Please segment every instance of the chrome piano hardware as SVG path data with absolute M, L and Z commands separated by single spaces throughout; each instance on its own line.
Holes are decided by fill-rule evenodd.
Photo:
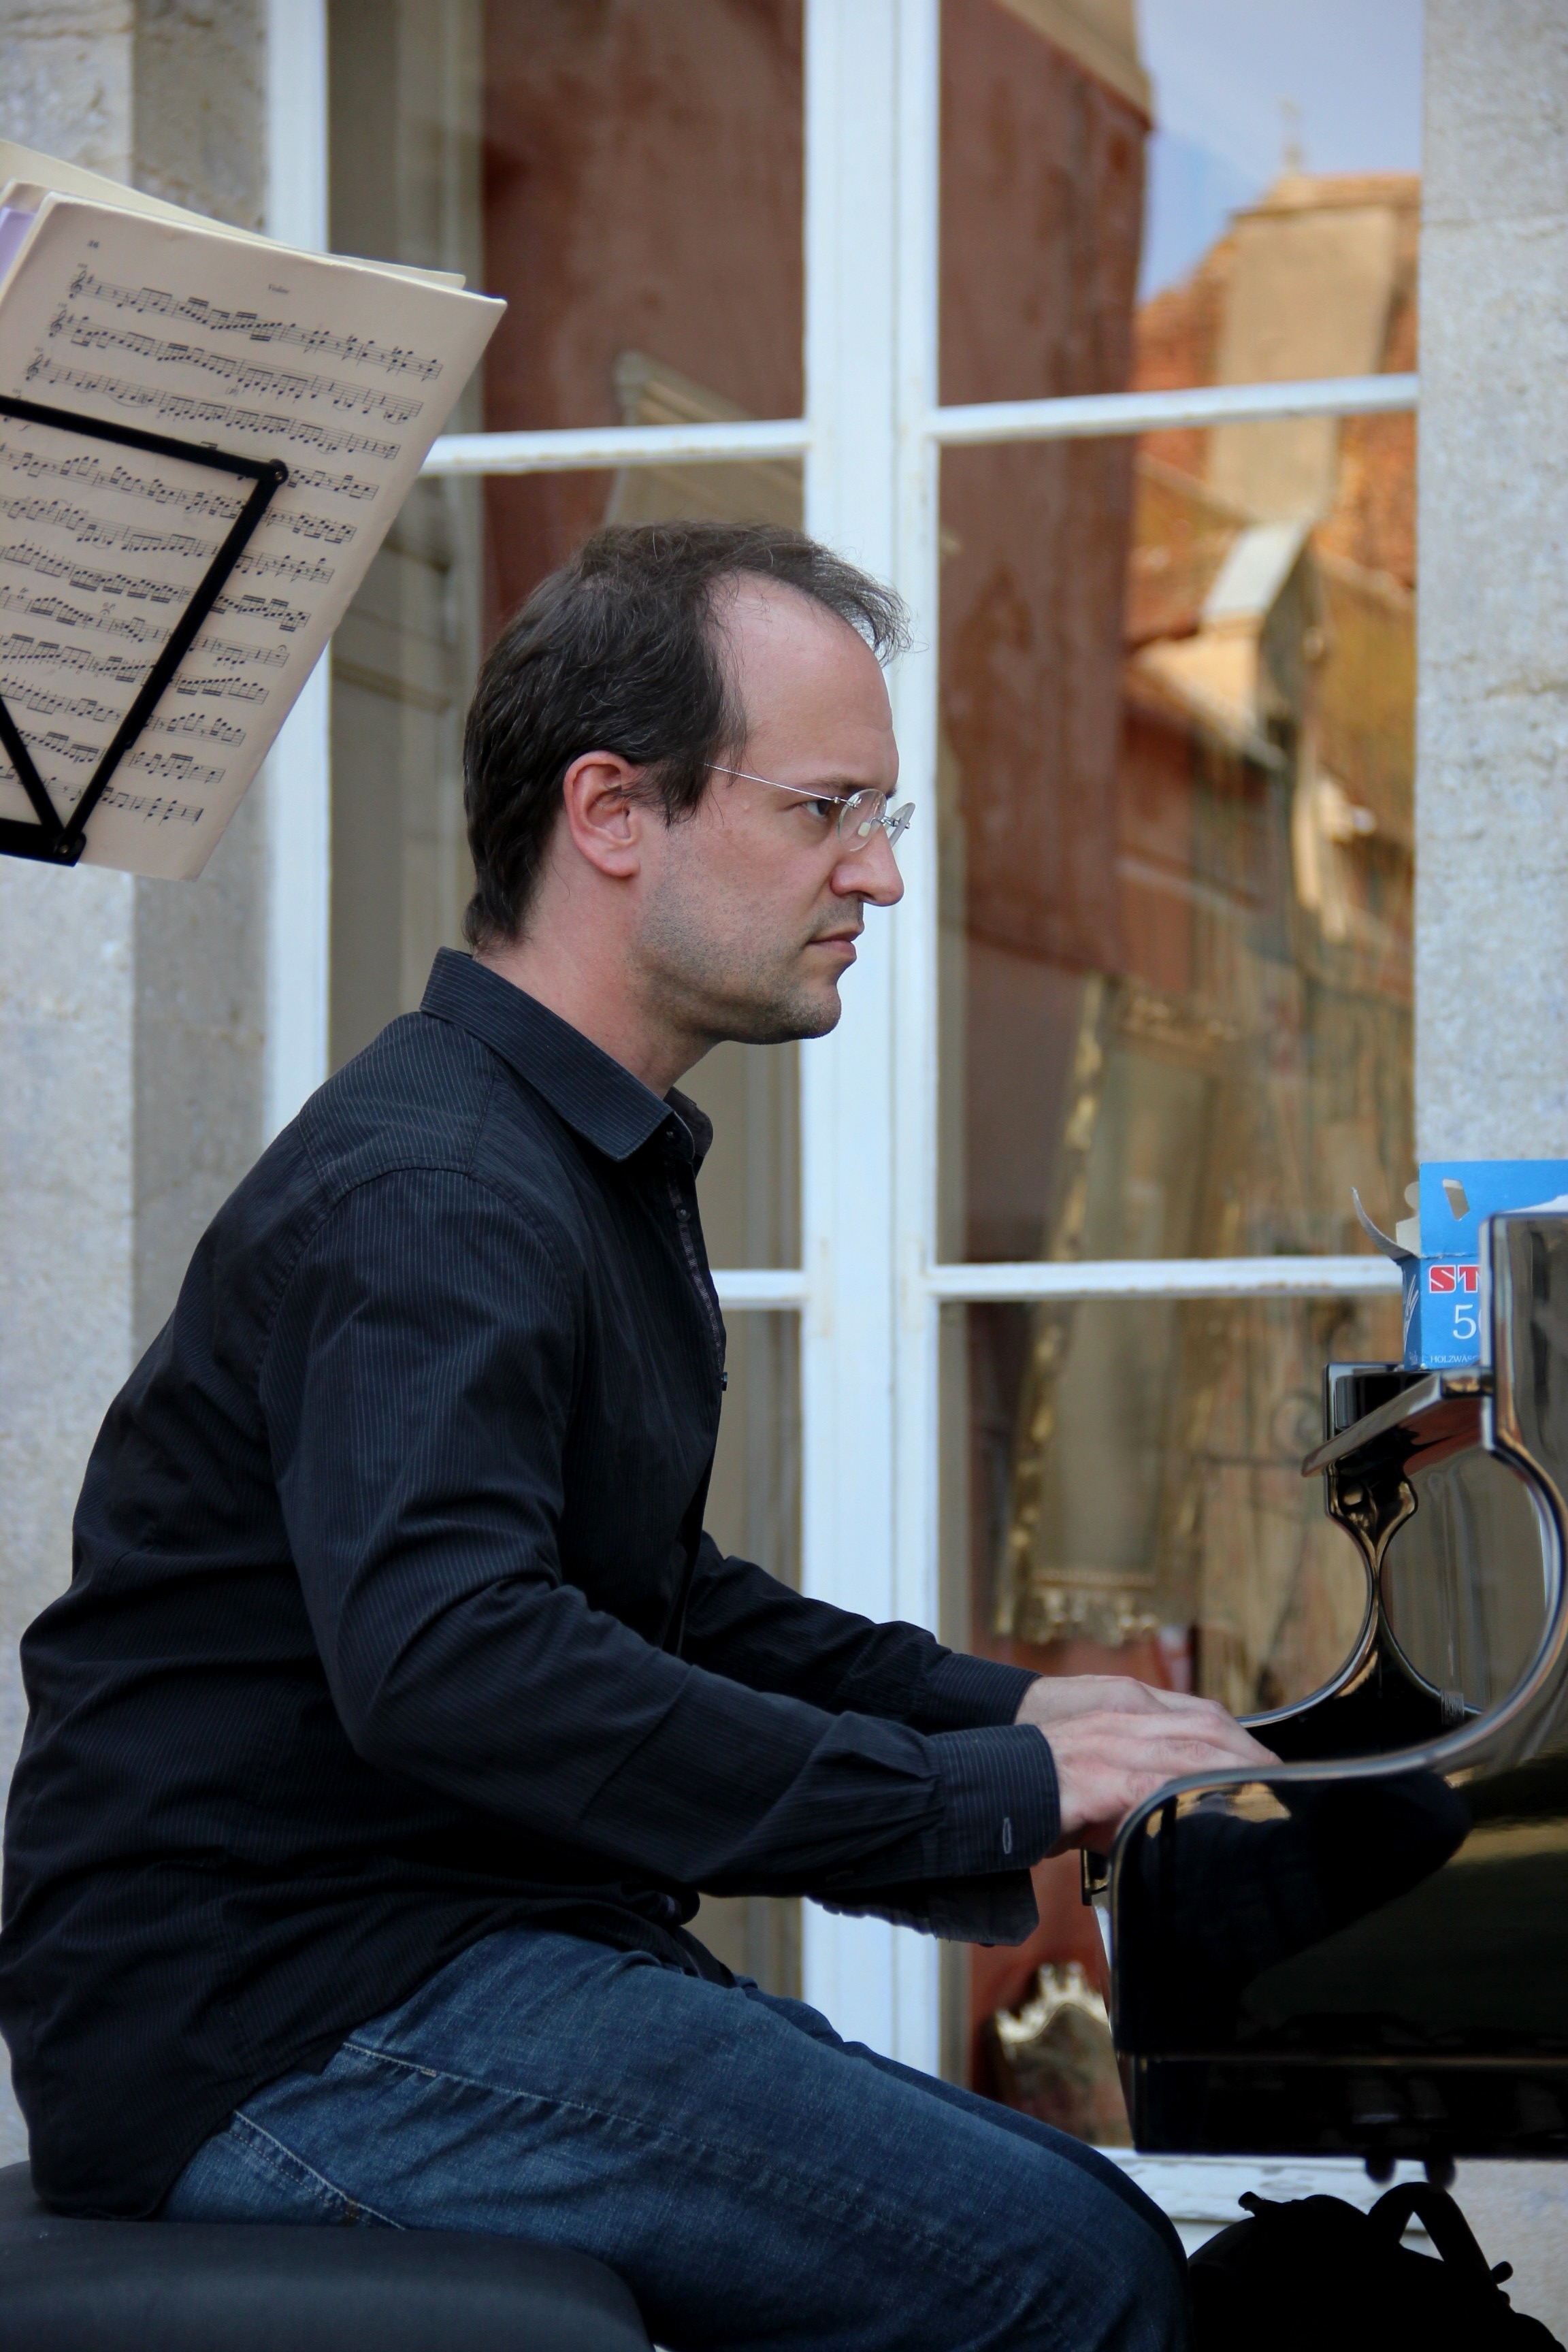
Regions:
M 1330 1365 L 1325 1375 L 1325 1438 L 1303 1466 L 1323 1477 L 1326 1510 L 1354 1541 L 1367 1576 L 1366 1616 L 1351 1655 L 1328 1686 L 1251 1725 L 1282 1760 L 1265 1779 L 1236 1773 L 1173 1785 L 1133 1815 L 1118 1838 L 1110 1871 L 1114 2030 L 1138 2147 L 1187 2153 L 1358 2154 L 1380 2167 L 1394 2157 L 1568 2156 L 1568 1599 L 1563 1570 L 1568 1486 L 1568 1216 L 1531 1213 L 1495 1217 L 1483 1231 L 1479 1369 L 1431 1374 L 1384 1365 Z

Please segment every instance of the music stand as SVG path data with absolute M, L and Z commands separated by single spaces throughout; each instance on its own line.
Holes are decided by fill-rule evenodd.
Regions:
M 289 477 L 281 460 L 247 458 L 135 427 L 85 418 L 52 406 L 0 395 L 0 415 L 224 472 L 253 483 L 247 498 L 102 755 L 74 809 L 61 817 L 4 699 L 0 696 L 0 743 L 37 816 L 37 824 L 0 818 L 0 854 L 68 866 L 77 864 L 86 846 L 86 824 L 123 758 L 134 744 L 277 492 Z

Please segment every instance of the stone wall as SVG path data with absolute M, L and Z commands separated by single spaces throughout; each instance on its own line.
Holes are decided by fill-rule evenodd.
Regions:
M 1568 21 L 1558 0 L 1428 0 L 1421 298 L 1416 887 L 1416 1118 L 1421 1158 L 1568 1154 L 1568 414 L 1561 395 L 1568 354 Z M 1544 2164 L 1463 2164 L 1457 2190 L 1491 2261 L 1512 2260 L 1516 2306 L 1568 2333 L 1568 2168 Z
M 1417 1136 L 1420 1157 L 1559 1156 L 1568 1152 L 1568 15 L 1557 0 L 1428 0 L 1424 230 L 1421 271 L 1420 574 L 1416 861 Z
M 134 0 L 0 0 L 0 134 L 115 177 L 131 176 Z
M 69 1521 L 87 1454 L 105 1408 L 168 1310 L 196 1236 L 260 1147 L 266 857 L 260 793 L 243 807 L 198 884 L 151 883 L 87 867 L 65 874 L 0 858 L 0 1787 L 8 1776 L 25 1719 L 16 1644 L 25 1625 L 69 1579 Z M 245 226 L 259 226 L 264 200 L 265 0 L 0 0 L 0 133 Z M 0 2162 L 23 2153 L 20 2122 L 0 2085 Z

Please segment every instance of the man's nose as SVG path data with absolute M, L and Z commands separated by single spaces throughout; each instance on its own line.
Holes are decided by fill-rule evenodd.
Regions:
M 835 870 L 832 886 L 840 895 L 859 897 L 864 902 L 889 908 L 901 900 L 905 887 L 885 829 L 879 825 L 863 849 L 842 857 Z

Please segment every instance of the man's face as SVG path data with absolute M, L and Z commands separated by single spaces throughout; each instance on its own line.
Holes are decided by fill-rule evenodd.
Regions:
M 727 760 L 795 793 L 715 772 L 694 815 L 653 831 L 637 947 L 651 1006 L 690 1034 L 762 1044 L 824 1034 L 840 1018 L 839 980 L 854 958 L 867 903 L 891 907 L 903 894 L 893 855 L 880 827 L 855 852 L 838 835 L 832 799 L 863 787 L 891 793 L 900 767 L 887 689 L 876 657 L 851 627 L 793 590 L 746 581 L 719 607 L 726 654 L 747 723 L 746 743 Z

